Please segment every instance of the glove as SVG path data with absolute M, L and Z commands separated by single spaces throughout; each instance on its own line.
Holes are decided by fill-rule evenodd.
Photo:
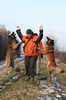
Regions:
M 33 42 L 37 45 L 38 44 L 38 40 L 36 40 Z
M 40 29 L 39 32 L 39 34 L 43 34 L 43 29 Z
M 41 24 L 39 28 L 39 33 L 42 34 L 43 34 L 43 26 Z

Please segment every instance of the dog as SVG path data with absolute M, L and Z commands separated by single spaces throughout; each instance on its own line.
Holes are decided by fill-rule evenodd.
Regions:
M 53 40 L 48 37 L 47 38 L 46 45 L 44 49 L 43 50 L 43 54 L 46 54 L 48 63 L 47 64 L 48 73 L 49 73 L 51 79 L 51 75 L 53 75 L 53 73 L 64 73 L 64 69 L 59 68 L 56 63 L 54 51 L 54 40 Z
M 16 54 L 16 49 L 19 45 L 18 41 L 16 40 L 15 33 L 13 31 L 12 34 L 9 34 L 8 32 L 8 42 L 6 55 L 6 65 L 8 66 L 12 66 L 10 67 L 14 68 L 14 57 Z

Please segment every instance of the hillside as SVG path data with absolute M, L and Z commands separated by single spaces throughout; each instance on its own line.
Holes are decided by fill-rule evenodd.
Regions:
M 15 81 L 11 81 L 7 83 L 6 79 L 7 80 L 14 75 L 15 75 L 16 72 L 10 68 L 6 68 L 8 67 L 4 68 L 5 69 L 1 70 L 0 75 L 0 84 L 2 84 L 5 80 L 7 84 L 7 87 L 0 92 L 0 100 L 46 100 L 41 98 L 44 98 L 47 94 L 47 96 L 50 95 L 50 96 L 55 98 L 55 94 L 52 93 L 54 93 L 52 88 L 52 84 L 50 84 L 50 82 L 46 80 L 40 81 L 39 83 L 39 80 L 37 80 L 34 82 L 30 80 L 31 81 L 27 81 L 25 80 L 26 76 L 24 76 L 24 71 L 20 73 L 19 74 L 21 75 L 19 79 Z M 42 77 L 49 77 L 47 71 L 47 61 L 45 56 L 44 58 L 41 62 L 40 75 Z M 60 81 L 62 85 L 60 86 L 63 87 L 66 92 L 66 80 L 65 82 L 66 76 L 66 72 L 63 74 L 58 74 L 57 73 L 56 78 L 57 76 Z M 16 64 L 16 67 L 22 69 L 24 69 L 24 63 L 22 62 L 20 62 Z M 61 62 L 58 63 L 57 61 L 58 67 L 62 67 L 65 68 L 66 64 L 65 64 Z M 47 91 L 52 92 L 48 94 L 46 93 L 48 93 Z M 50 98 L 49 96 L 48 98 Z M 66 100 L 65 98 L 64 100 Z

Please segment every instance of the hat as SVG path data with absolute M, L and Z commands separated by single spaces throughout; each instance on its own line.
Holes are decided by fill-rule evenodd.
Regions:
M 33 31 L 31 29 L 27 29 L 26 34 L 33 34 Z

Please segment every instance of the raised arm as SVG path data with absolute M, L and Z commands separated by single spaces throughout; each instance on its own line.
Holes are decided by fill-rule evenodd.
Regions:
M 18 25 L 16 28 L 16 31 L 20 39 L 22 40 L 22 36 L 21 29 Z
M 37 44 L 42 40 L 43 36 L 43 27 L 41 25 L 39 31 L 39 36 L 37 40 L 35 40 L 36 45 Z

